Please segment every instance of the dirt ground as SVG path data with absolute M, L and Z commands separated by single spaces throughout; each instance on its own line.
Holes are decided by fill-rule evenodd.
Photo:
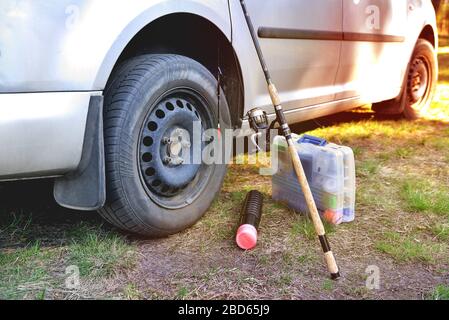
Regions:
M 124 299 L 449 299 L 449 291 L 449 118 L 449 46 L 440 49 L 440 83 L 435 101 L 425 119 L 412 123 L 390 117 L 377 117 L 366 107 L 294 126 L 295 133 L 307 132 L 353 148 L 356 156 L 357 174 L 357 205 L 355 222 L 334 227 L 326 227 L 344 278 L 337 282 L 329 281 L 320 249 L 309 220 L 284 206 L 271 200 L 271 178 L 258 175 L 258 169 L 265 164 L 231 165 L 221 194 L 202 220 L 191 229 L 168 238 L 148 240 L 123 234 L 103 222 L 95 212 L 80 213 L 58 207 L 52 198 L 52 181 L 15 182 L 0 184 L 0 299 L 89 299 L 93 298 Z M 254 251 L 244 252 L 235 247 L 234 236 L 242 203 L 247 191 L 257 189 L 265 194 L 264 212 L 260 230 L 260 241 Z M 67 266 L 78 266 L 82 283 L 74 288 L 66 285 L 71 274 Z M 379 288 L 368 288 L 366 283 L 372 269 L 379 270 Z M 244 155 L 244 161 L 253 157 Z

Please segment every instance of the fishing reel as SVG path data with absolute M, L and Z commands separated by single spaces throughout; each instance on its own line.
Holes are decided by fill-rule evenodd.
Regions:
M 268 129 L 269 126 L 267 113 L 261 109 L 259 108 L 254 108 L 247 113 L 249 124 L 251 128 L 252 129 L 256 132 L 260 132 L 260 131 Z
M 259 141 L 265 137 L 265 145 L 268 152 L 270 144 L 269 132 L 274 126 L 276 120 L 270 124 L 268 118 L 267 113 L 263 110 L 259 108 L 254 108 L 247 113 L 247 115 L 250 127 L 255 133 L 250 136 L 250 139 L 252 143 L 257 149 L 258 152 L 262 151 L 262 149 L 259 145 L 258 141 Z

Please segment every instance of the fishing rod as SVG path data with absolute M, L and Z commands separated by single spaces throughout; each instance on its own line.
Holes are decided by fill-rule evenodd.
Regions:
M 333 280 L 340 278 L 340 272 L 325 232 L 325 229 L 319 214 L 309 185 L 306 176 L 293 140 L 291 131 L 284 114 L 280 98 L 276 87 L 273 82 L 262 52 L 256 33 L 244 0 L 240 0 L 241 5 L 255 48 L 267 82 L 268 90 L 270 96 L 276 113 L 277 121 L 288 144 L 288 149 L 292 160 L 293 166 L 306 201 L 313 224 L 322 248 L 327 266 Z M 262 115 L 257 114 L 258 110 L 253 110 L 249 112 L 250 116 L 250 121 L 257 122 L 251 113 L 255 113 L 259 117 Z

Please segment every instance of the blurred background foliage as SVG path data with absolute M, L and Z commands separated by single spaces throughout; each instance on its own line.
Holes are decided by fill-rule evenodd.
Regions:
M 449 36 L 449 0 L 434 0 L 432 1 L 435 7 L 437 13 L 438 25 L 440 35 L 447 36 Z

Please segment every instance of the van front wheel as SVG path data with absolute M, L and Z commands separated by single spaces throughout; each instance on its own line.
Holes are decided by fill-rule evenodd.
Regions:
M 225 127 L 230 117 L 227 102 L 222 93 L 220 102 L 217 101 L 217 80 L 204 66 L 189 58 L 177 55 L 157 54 L 159 55 L 142 55 L 126 62 L 119 68 L 105 92 L 105 143 L 107 179 L 107 204 L 100 210 L 100 214 L 108 221 L 121 229 L 142 235 L 156 237 L 170 235 L 186 229 L 202 217 L 220 190 L 226 171 L 226 165 L 222 163 L 205 164 L 202 155 L 213 139 L 206 140 L 206 131 Z M 200 140 L 196 147 L 200 149 L 199 158 L 194 157 L 195 144 Z

